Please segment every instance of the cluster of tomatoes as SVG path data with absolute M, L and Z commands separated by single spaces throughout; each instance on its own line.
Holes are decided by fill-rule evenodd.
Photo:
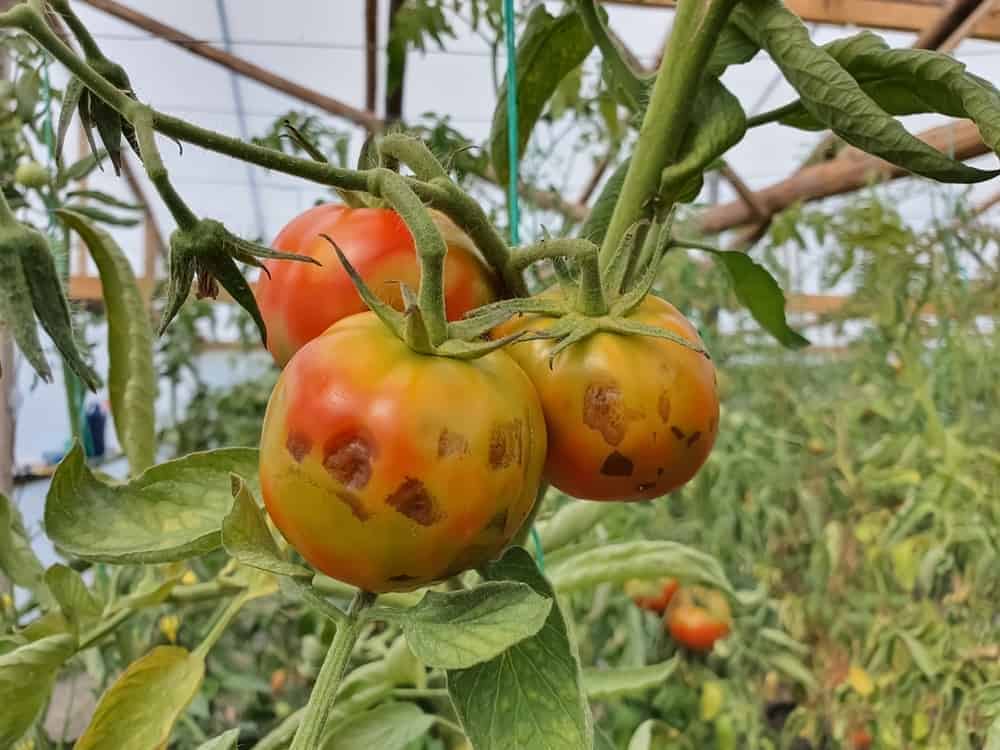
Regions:
M 700 587 L 681 587 L 677 579 L 667 578 L 658 581 L 632 580 L 625 583 L 625 591 L 638 607 L 655 613 L 663 617 L 664 625 L 676 643 L 691 650 L 705 652 L 710 651 L 716 642 L 729 634 L 732 621 L 730 609 L 726 597 L 717 591 Z
M 298 216 L 275 238 L 275 249 L 309 255 L 322 265 L 271 261 L 256 291 L 268 333 L 268 348 L 283 371 L 270 400 L 262 432 L 260 477 L 265 504 L 277 528 L 312 565 L 328 575 L 373 592 L 415 589 L 495 558 L 527 520 L 544 481 L 579 499 L 631 501 L 662 496 L 687 482 L 706 460 L 716 437 L 719 409 L 714 367 L 701 353 L 662 338 L 596 332 L 552 358 L 553 341 L 537 336 L 471 360 L 416 353 L 364 305 L 327 237 L 333 240 L 373 292 L 402 310 L 401 282 L 414 289 L 420 282 L 414 241 L 401 217 L 389 209 L 320 205 Z M 441 214 L 433 216 L 447 244 L 443 290 L 448 318 L 454 320 L 497 298 L 498 282 L 471 241 Z M 669 303 L 649 295 L 630 317 L 702 345 L 693 326 Z M 538 334 L 554 322 L 544 315 L 526 315 L 500 326 L 497 337 L 523 330 Z

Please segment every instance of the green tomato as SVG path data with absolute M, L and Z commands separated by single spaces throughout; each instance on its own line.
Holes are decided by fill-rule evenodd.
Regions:
M 48 184 L 49 178 L 49 173 L 47 169 L 36 161 L 26 161 L 20 163 L 17 167 L 15 172 L 14 179 L 16 183 L 28 188 L 40 188 Z

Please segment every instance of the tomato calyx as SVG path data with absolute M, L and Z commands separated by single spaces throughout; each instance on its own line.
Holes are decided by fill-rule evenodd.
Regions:
M 192 283 L 197 279 L 197 298 L 217 298 L 220 285 L 251 315 L 258 329 L 263 343 L 267 343 L 266 327 L 251 288 L 237 265 L 237 261 L 259 268 L 269 273 L 259 259 L 279 259 L 320 265 L 319 261 L 309 256 L 276 251 L 232 234 L 222 223 L 211 219 L 199 219 L 192 217 L 191 221 L 185 223 L 172 233 L 170 240 L 170 260 L 168 298 L 159 330 L 160 335 L 177 314 L 190 293 Z
M 517 314 L 536 314 L 559 319 L 549 328 L 531 333 L 523 340 L 551 339 L 557 342 L 550 352 L 550 366 L 562 351 L 598 332 L 658 337 L 686 347 L 710 358 L 703 347 L 668 330 L 639 322 L 629 317 L 651 291 L 662 259 L 671 246 L 671 216 L 653 232 L 648 220 L 637 222 L 626 233 L 619 247 L 606 264 L 600 263 L 598 246 L 586 240 L 548 239 L 512 254 L 511 263 L 520 270 L 540 260 L 546 259 L 552 262 L 559 288 L 534 298 L 505 300 L 481 307 L 460 324 L 468 335 L 482 335 Z M 570 268 L 567 259 L 575 260 L 576 274 Z

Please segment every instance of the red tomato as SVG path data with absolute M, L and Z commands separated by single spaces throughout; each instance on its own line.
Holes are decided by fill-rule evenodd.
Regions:
M 867 729 L 860 727 L 851 731 L 850 738 L 851 746 L 853 750 L 870 750 L 873 740 L 871 735 Z
M 296 217 L 278 234 L 273 243 L 274 249 L 307 255 L 320 261 L 323 266 L 274 260 L 264 263 L 271 275 L 261 274 L 256 290 L 257 301 L 267 329 L 268 348 L 279 366 L 284 366 L 296 351 L 341 319 L 367 310 L 331 246 L 321 235 L 329 234 L 373 291 L 384 300 L 402 310 L 402 302 L 398 282 L 404 282 L 415 290 L 419 285 L 419 266 L 411 234 L 400 216 L 390 209 L 356 209 L 337 204 L 324 204 L 313 208 Z M 469 238 L 441 213 L 434 211 L 433 216 L 447 243 L 448 249 L 445 262 L 445 298 L 448 317 L 453 320 L 461 318 L 466 312 L 496 299 L 494 277 Z
M 641 500 L 663 496 L 690 480 L 706 460 L 716 439 L 720 411 L 713 364 L 703 354 L 662 338 L 601 332 L 568 347 L 550 363 L 553 340 L 541 339 L 514 343 L 506 348 L 534 382 L 544 409 L 550 437 L 545 477 L 557 488 L 574 497 L 592 500 Z M 675 307 L 658 297 L 650 296 L 627 318 L 673 332 L 691 342 L 701 344 L 697 332 Z M 511 319 L 495 332 L 500 336 L 522 331 L 543 331 L 553 325 L 557 319 L 538 315 L 526 315 Z
M 260 478 L 264 503 L 277 528 L 313 567 L 334 578 L 373 592 L 410 590 L 475 567 L 497 556 L 524 522 L 536 499 L 545 457 L 546 431 L 541 407 L 529 379 L 508 355 L 500 350 L 470 361 L 416 354 L 370 312 L 347 317 L 301 349 L 285 367 L 270 398 L 263 426 L 260 455 Z
M 667 609 L 665 620 L 671 636 L 680 645 L 695 651 L 710 651 L 716 641 L 729 634 L 731 626 L 731 615 L 729 605 L 724 595 L 719 592 L 699 587 L 687 587 L 681 589 L 676 593 Z
M 659 581 L 638 580 L 634 579 L 626 582 L 624 588 L 627 595 L 631 597 L 638 607 L 660 614 L 663 614 L 679 587 L 678 580 L 671 578 L 667 578 Z

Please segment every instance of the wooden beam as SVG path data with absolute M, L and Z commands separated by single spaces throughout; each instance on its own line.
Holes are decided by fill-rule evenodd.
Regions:
M 936 50 L 960 27 L 981 4 L 983 0 L 952 0 L 942 11 L 936 21 L 930 24 L 922 30 L 913 47 L 919 49 Z
M 357 108 L 271 72 L 262 67 L 196 39 L 177 29 L 112 0 L 82 0 L 87 4 L 112 16 L 148 32 L 161 39 L 218 64 L 229 70 L 308 103 L 330 114 L 350 121 L 369 131 L 381 130 L 382 122 L 371 112 Z
M 377 48 L 378 38 L 378 0 L 366 0 L 365 7 L 365 27 L 366 45 L 365 49 L 366 71 L 366 107 L 368 111 L 374 113 L 376 109 L 378 70 Z
M 895 179 L 910 175 L 905 170 L 854 148 L 846 148 L 836 159 L 804 168 L 785 179 L 756 193 L 757 200 L 771 215 L 797 202 L 806 202 L 854 191 L 872 182 Z M 974 124 L 969 121 L 963 120 L 918 134 L 919 138 L 939 150 L 950 154 L 957 160 L 969 159 L 989 152 Z M 700 229 L 707 234 L 714 234 L 752 222 L 755 218 L 754 213 L 742 198 L 707 210 L 700 217 Z
M 786 0 L 786 5 L 805 21 L 836 25 L 851 25 L 876 29 L 921 32 L 939 20 L 948 3 L 935 0 Z M 995 9 L 979 21 L 969 37 L 996 41 L 1000 39 L 1000 13 Z M 676 0 L 602 0 L 608 4 L 627 5 L 654 8 L 670 8 L 676 4 Z

